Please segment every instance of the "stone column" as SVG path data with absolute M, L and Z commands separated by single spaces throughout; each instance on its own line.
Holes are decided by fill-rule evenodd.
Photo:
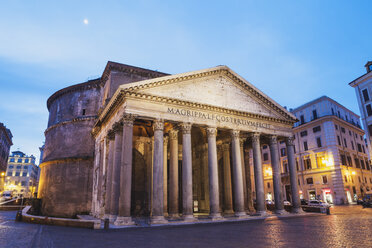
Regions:
M 164 207 L 163 205 L 164 211 L 164 216 L 168 216 L 168 170 L 167 166 L 168 160 L 168 153 L 167 149 L 168 145 L 168 137 L 164 137 L 164 144 L 163 151 L 164 155 L 163 162 L 164 163 L 163 170 L 163 181 L 164 199 Z
M 248 147 L 248 141 L 244 142 L 244 161 L 246 177 L 246 181 L 247 199 L 247 209 L 250 213 L 254 212 L 253 202 L 252 185 L 251 176 L 250 157 L 250 151 Z
M 169 177 L 169 215 L 171 218 L 175 218 L 179 217 L 179 187 L 178 182 L 179 184 L 178 176 L 179 178 L 178 167 L 178 130 L 173 129 L 169 132 L 170 148 L 170 154 Z
M 116 123 L 113 125 L 113 129 L 115 133 L 114 149 L 113 162 L 113 172 L 111 190 L 112 193 L 111 198 L 110 211 L 110 215 L 109 217 L 110 221 L 114 221 L 116 218 L 118 214 L 118 208 L 120 192 L 120 176 L 121 162 L 122 144 L 122 140 L 123 132 L 122 123 Z
M 266 215 L 266 210 L 264 192 L 264 182 L 263 178 L 262 161 L 261 153 L 260 138 L 260 134 L 258 133 L 254 133 L 251 135 L 252 141 L 253 154 L 254 168 L 255 185 L 256 197 L 256 213 L 260 215 Z
M 110 218 L 110 210 L 112 191 L 112 185 L 113 169 L 113 165 L 114 147 L 115 133 L 111 130 L 110 130 L 107 135 L 108 141 L 109 142 L 108 147 L 108 159 L 107 164 L 108 164 L 107 168 L 106 187 L 105 209 L 105 212 L 104 219 L 109 218 Z
M 241 216 L 245 216 L 246 214 L 244 208 L 244 196 L 243 181 L 241 159 L 240 146 L 240 142 L 239 138 L 240 134 L 240 131 L 236 130 L 232 130 L 231 132 L 232 144 L 232 157 L 233 162 L 232 164 L 233 172 L 233 176 L 234 198 L 234 205 L 235 215 L 240 217 Z
M 220 212 L 219 205 L 219 192 L 218 175 L 218 171 L 217 150 L 216 141 L 217 129 L 214 127 L 207 127 L 208 145 L 208 157 L 209 179 L 209 186 L 210 208 L 210 219 L 222 219 Z
M 223 162 L 224 182 L 224 213 L 226 214 L 230 214 L 234 213 L 233 209 L 232 198 L 231 174 L 230 161 L 230 145 L 227 143 L 222 145 L 223 155 Z
M 152 211 L 151 224 L 160 224 L 167 223 L 167 221 L 164 217 L 164 210 L 163 205 L 164 201 L 163 180 L 163 168 L 164 164 L 163 163 L 164 155 L 163 151 L 164 143 L 163 133 L 164 135 L 164 122 L 159 120 L 155 120 L 153 124 L 154 132 L 154 142 L 153 165 L 153 196 Z
M 192 162 L 191 133 L 191 129 L 192 125 L 189 123 L 181 123 L 182 135 L 182 142 L 183 140 L 182 149 L 182 189 L 183 211 L 183 217 L 185 221 L 194 221 L 195 219 L 193 215 L 193 203 L 192 180 Z
M 246 176 L 245 167 L 244 148 L 244 142 L 245 138 L 240 138 L 240 147 L 241 161 L 242 175 L 243 179 L 243 183 L 244 201 L 244 211 L 246 212 L 248 209 L 247 190 Z
M 296 170 L 295 155 L 294 150 L 293 137 L 289 137 L 286 139 L 287 155 L 288 163 L 290 178 L 291 187 L 292 201 L 292 212 L 297 213 L 301 213 L 302 211 L 300 201 L 299 191 L 298 187 L 297 168 Z
M 270 140 L 269 144 L 270 150 L 271 161 L 273 180 L 274 197 L 275 203 L 275 213 L 277 214 L 281 214 L 285 213 L 284 208 L 282 190 L 281 176 L 280 167 L 280 161 L 278 149 L 277 136 L 269 136 Z
M 131 225 L 136 224 L 132 221 L 131 214 L 131 200 L 132 178 L 132 164 L 133 142 L 133 128 L 134 116 L 125 114 L 123 118 L 123 132 L 122 149 L 121 160 L 120 183 L 120 190 L 119 207 L 118 216 L 115 222 L 115 225 Z

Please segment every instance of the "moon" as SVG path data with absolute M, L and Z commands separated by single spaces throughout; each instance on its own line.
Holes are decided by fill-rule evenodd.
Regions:
M 89 24 L 88 18 L 87 20 L 86 17 L 83 21 L 84 24 L 87 25 Z

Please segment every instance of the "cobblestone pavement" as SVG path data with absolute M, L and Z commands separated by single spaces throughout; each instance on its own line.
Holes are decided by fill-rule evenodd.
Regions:
M 304 217 L 265 221 L 258 220 L 243 222 L 196 225 L 129 229 L 95 230 L 31 224 L 14 222 L 16 211 L 0 211 L 0 247 L 77 247 L 81 248 L 86 247 L 235 247 L 355 247 L 372 247 L 372 209 L 363 209 L 360 205 L 332 207 L 330 216 L 322 215 L 314 217 Z

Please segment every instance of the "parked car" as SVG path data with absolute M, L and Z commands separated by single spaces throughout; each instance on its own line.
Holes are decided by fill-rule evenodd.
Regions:
M 364 208 L 372 208 L 372 200 L 368 201 L 363 201 L 362 206 Z
M 271 200 L 266 200 L 266 204 L 267 204 L 271 205 L 275 203 Z
M 328 207 L 331 206 L 327 203 L 320 200 L 310 200 L 308 204 L 310 206 L 315 206 L 324 207 Z
M 290 206 L 292 204 L 288 201 L 286 200 L 282 202 L 284 203 L 283 204 L 286 206 Z
M 308 201 L 305 199 L 301 199 L 301 205 L 308 205 Z
M 364 201 L 363 200 L 362 198 L 358 198 L 356 202 L 357 202 L 357 205 L 362 205 Z
M 3 191 L 0 196 L 0 201 L 4 201 L 12 199 L 12 192 L 10 191 Z

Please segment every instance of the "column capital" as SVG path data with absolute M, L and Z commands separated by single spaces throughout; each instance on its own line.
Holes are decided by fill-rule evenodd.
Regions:
M 275 135 L 270 135 L 269 138 L 269 143 L 270 145 L 274 145 L 277 144 L 278 140 L 276 139 L 279 138 Z
M 253 142 L 259 142 L 260 138 L 260 133 L 256 132 L 252 133 L 248 136 L 252 139 Z
M 207 127 L 206 129 L 208 138 L 209 137 L 218 135 L 217 134 L 217 128 L 215 127 Z
M 132 127 L 133 125 L 134 119 L 135 121 L 135 116 L 131 114 L 124 114 L 122 120 L 123 118 L 123 125 L 126 126 Z
M 112 129 L 111 129 L 107 132 L 107 136 L 108 140 L 114 140 L 115 136 L 115 131 Z
M 169 136 L 170 140 L 174 140 L 178 139 L 178 130 L 177 129 L 173 129 L 168 132 L 169 134 Z
M 243 147 L 244 145 L 244 141 L 245 143 L 246 138 L 242 138 L 242 136 L 239 140 L 240 144 L 240 147 Z
M 112 129 L 115 133 L 120 132 L 122 132 L 123 126 L 122 122 L 116 122 L 115 124 L 114 122 Z
M 164 129 L 164 124 L 163 120 L 159 119 L 156 119 L 155 121 L 154 119 L 153 126 L 154 131 L 160 130 L 163 131 Z
M 286 137 L 285 142 L 286 140 L 286 145 L 289 146 L 294 146 L 294 136 L 289 136 L 291 137 Z
M 187 134 L 191 133 L 192 124 L 190 123 L 181 123 L 180 126 L 183 134 Z
M 240 131 L 238 130 L 231 130 L 231 137 L 234 138 L 239 138 L 240 136 Z
M 163 137 L 164 142 L 163 142 L 166 147 L 168 140 L 169 137 L 168 136 L 164 136 L 164 139 Z

